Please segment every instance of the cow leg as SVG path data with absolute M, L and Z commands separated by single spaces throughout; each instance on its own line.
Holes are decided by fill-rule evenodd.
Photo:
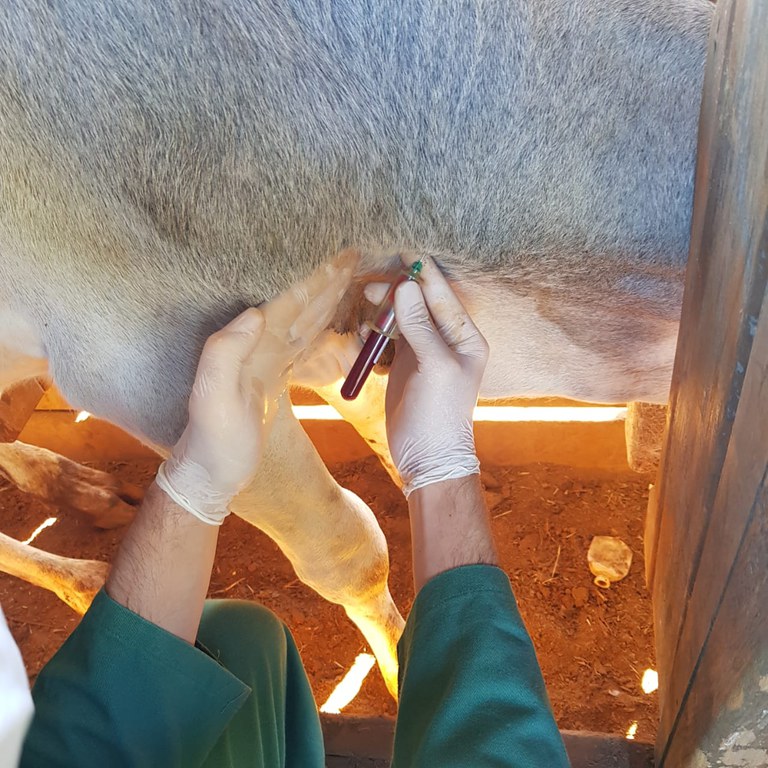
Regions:
M 346 401 L 341 397 L 340 390 L 342 379 L 330 385 L 316 388 L 316 392 L 329 404 L 337 410 L 344 420 L 351 424 L 377 456 L 393 481 L 400 488 L 402 483 L 392 460 L 387 441 L 385 417 L 385 396 L 388 376 L 372 373 L 358 397 L 352 401 Z
M 387 583 L 389 567 L 385 538 L 371 510 L 354 494 L 338 485 L 325 467 L 306 434 L 292 413 L 287 395 L 283 395 L 279 404 L 263 461 L 251 485 L 234 500 L 232 510 L 268 534 L 288 557 L 300 579 L 327 600 L 342 605 L 350 618 L 361 630 L 377 659 L 388 688 L 394 697 L 397 691 L 397 663 L 396 648 L 404 623 L 391 597 Z
M 84 466 L 48 450 L 16 441 L 12 443 L 0 443 L 0 475 L 4 476 L 21 490 L 49 503 L 65 509 L 74 509 L 89 516 L 97 528 L 113 528 L 127 523 L 133 518 L 134 508 L 141 500 L 143 492 L 139 487 L 122 481 L 104 472 Z
M 397 691 L 397 663 L 396 648 L 404 623 L 391 597 L 387 582 L 389 566 L 385 539 L 372 512 L 356 495 L 340 487 L 329 474 L 292 412 L 288 398 L 284 394 L 278 407 L 264 460 L 253 482 L 233 503 L 233 511 L 272 537 L 292 563 L 299 578 L 326 599 L 341 605 L 366 638 L 376 656 L 388 688 L 394 697 Z M 96 593 L 103 585 L 109 570 L 107 563 L 61 557 L 37 549 L 0 533 L 0 570 L 52 591 L 79 613 L 84 613 Z
M 361 344 L 356 334 L 339 334 L 333 331 L 327 331 L 320 335 L 312 347 L 294 364 L 293 383 L 310 388 L 338 411 L 342 418 L 353 426 L 377 456 L 395 484 L 401 487 L 401 481 L 392 461 L 388 446 L 385 422 L 385 399 L 387 376 L 372 373 L 358 397 L 353 401 L 343 400 L 340 391 L 341 385 L 361 349 Z
M 0 532 L 0 571 L 10 574 L 38 586 L 53 592 L 79 614 L 84 614 L 96 594 L 104 584 L 110 568 L 109 564 L 104 562 L 63 557 L 46 552 L 18 541 Z
M 133 516 L 133 506 L 141 500 L 142 492 L 138 487 L 120 481 L 103 472 L 83 466 L 45 449 L 13 441 L 17 437 L 44 391 L 46 384 L 33 378 L 47 376 L 48 366 L 39 336 L 23 316 L 11 309 L 9 303 L 0 297 L 0 473 L 23 491 L 62 508 L 73 508 L 90 516 L 97 527 L 110 528 L 127 523 Z

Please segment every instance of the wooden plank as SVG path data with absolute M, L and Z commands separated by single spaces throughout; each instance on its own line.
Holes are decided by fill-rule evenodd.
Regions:
M 658 527 L 660 519 L 659 510 L 658 480 L 655 484 L 651 484 L 649 488 L 649 497 L 646 514 L 644 536 L 644 554 L 646 586 L 652 592 L 653 582 L 653 559 L 655 555 L 654 546 L 658 537 Z
M 657 517 L 647 528 L 659 530 L 651 569 L 660 685 L 661 719 L 657 745 L 662 764 L 674 768 L 690 764 L 768 765 L 768 752 L 765 761 L 721 763 L 713 747 L 718 737 L 727 747 L 736 736 L 726 706 L 736 688 L 749 689 L 748 676 L 761 666 L 767 640 L 768 603 L 756 603 L 757 618 L 743 611 L 760 588 L 754 569 L 768 570 L 768 554 L 760 549 L 744 554 L 747 526 L 754 525 L 755 501 L 760 496 L 768 455 L 768 437 L 763 416 L 768 396 L 768 176 L 768 49 L 768 5 L 760 0 L 724 0 L 718 4 L 710 38 L 701 117 L 691 253 L 671 399 L 670 423 L 658 486 Z M 753 679 L 750 705 L 762 712 L 768 704 Z M 753 713 L 744 710 L 740 715 L 746 722 Z
M 491 400 L 479 399 L 479 405 L 486 405 L 542 407 L 594 407 L 594 403 L 570 400 L 563 398 L 496 398 Z M 62 395 L 55 386 L 51 386 L 37 406 L 39 410 L 73 410 Z M 291 387 L 291 398 L 294 405 L 317 405 L 325 402 L 320 396 L 311 390 L 300 387 Z
M 320 715 L 326 751 L 326 755 L 336 757 L 353 757 L 387 761 L 391 758 L 394 733 L 394 719 L 386 717 L 359 717 L 343 715 L 333 715 L 324 713 Z
M 678 349 L 671 394 L 669 429 L 658 487 L 658 537 L 651 566 L 659 669 L 663 676 L 660 697 L 662 712 L 668 714 L 670 691 L 679 687 L 672 677 L 681 634 L 689 609 L 689 599 L 700 571 L 702 553 L 713 510 L 765 291 L 766 127 L 768 120 L 765 86 L 768 70 L 764 40 L 768 38 L 765 2 L 725 0 L 718 5 L 712 30 L 702 106 L 691 248 Z M 734 531 L 729 534 L 737 541 L 742 532 Z
M 67 401 L 55 386 L 51 386 L 38 404 L 38 410 L 68 411 L 73 410 Z M 291 393 L 293 404 L 309 405 L 321 404 L 325 402 L 316 394 L 310 390 L 301 388 L 292 388 Z
M 58 390 L 55 385 L 51 385 L 48 389 L 43 397 L 37 405 L 37 410 L 72 410 L 72 408 Z
M 321 714 L 321 723 L 324 736 L 328 768 L 358 768 L 379 768 L 382 764 L 388 767 L 392 749 L 395 724 L 394 719 L 385 717 L 361 717 Z M 616 736 L 574 731 L 563 731 L 562 736 L 573 768 L 653 768 L 653 746 Z
M 127 460 L 141 460 L 157 458 L 157 454 L 150 448 L 112 424 L 92 418 L 80 423 L 75 423 L 75 411 L 63 412 L 35 412 L 19 435 L 19 440 L 25 443 L 45 448 L 77 462 Z
M 29 379 L 14 386 L 0 393 L 0 442 L 12 442 L 16 440 L 44 394 L 48 383 L 42 379 Z
M 475 425 L 476 447 L 484 465 L 515 466 L 541 462 L 573 467 L 581 467 L 606 471 L 627 471 L 624 443 L 624 427 L 622 421 L 586 423 L 504 423 L 482 422 Z M 71 411 L 36 411 L 18 437 L 24 442 L 44 447 L 77 461 L 141 459 L 153 456 L 153 451 L 109 423 L 93 418 L 78 424 L 74 423 L 75 413 Z M 371 450 L 350 425 L 344 421 L 302 421 L 302 425 L 325 462 L 358 461 L 373 455 Z
M 768 459 L 768 430 L 761 415 L 768 400 L 768 295 L 763 306 L 729 443 L 702 551 L 699 570 L 693 588 L 672 669 L 665 670 L 663 684 L 665 705 L 661 713 L 658 735 L 660 745 L 665 745 L 675 733 L 675 725 L 685 707 L 695 709 L 698 704 L 690 702 L 692 680 L 701 666 L 707 639 L 725 597 L 726 586 L 740 567 L 751 567 L 754 559 L 738 564 L 739 549 L 743 547 L 745 533 L 755 513 L 755 500 L 764 481 Z M 756 634 L 744 624 L 751 619 L 746 615 L 740 619 L 737 615 L 730 629 L 735 636 L 731 648 L 722 648 L 723 662 L 732 667 L 747 667 L 753 654 L 759 654 L 759 637 L 767 638 L 764 631 Z M 738 685 L 738 675 L 733 676 L 708 698 L 722 702 L 728 697 L 731 684 Z M 753 632 L 751 644 L 736 650 L 741 638 L 749 632 Z M 759 614 L 768 629 L 768 601 Z M 768 556 L 762 563 L 762 569 L 768 572 Z M 733 599 L 738 602 L 746 596 L 736 595 Z M 758 588 L 759 581 L 748 588 Z M 707 719 L 701 716 L 702 725 Z
M 653 768 L 653 747 L 647 744 L 612 735 L 570 731 L 562 731 L 561 733 L 572 768 Z
M 660 768 L 695 768 L 709 766 L 742 766 L 746 768 L 763 768 L 768 765 L 768 574 L 768 463 L 764 454 L 765 471 L 758 493 L 751 506 L 750 525 L 743 533 L 738 557 L 733 565 L 725 594 L 690 683 L 683 707 L 665 754 L 659 762 Z

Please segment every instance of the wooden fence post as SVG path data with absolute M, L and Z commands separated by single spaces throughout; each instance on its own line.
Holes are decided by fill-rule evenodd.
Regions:
M 713 22 L 702 103 L 691 246 L 679 342 L 671 393 L 669 425 L 657 488 L 657 501 L 647 530 L 656 532 L 649 546 L 660 684 L 661 714 L 656 756 L 658 768 L 703 768 L 728 765 L 768 766 L 768 431 L 768 89 L 768 2 L 764 0 L 719 0 Z

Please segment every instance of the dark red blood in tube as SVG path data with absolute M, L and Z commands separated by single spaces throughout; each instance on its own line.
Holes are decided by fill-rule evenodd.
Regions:
M 353 400 L 357 397 L 384 349 L 390 340 L 388 336 L 371 331 L 341 388 L 341 395 L 346 400 Z

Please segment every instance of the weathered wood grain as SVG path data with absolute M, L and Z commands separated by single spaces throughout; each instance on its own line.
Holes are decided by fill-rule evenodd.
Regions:
M 688 682 L 687 690 L 664 755 L 659 762 L 660 768 L 697 768 L 701 766 L 740 766 L 744 768 L 763 768 L 768 765 L 768 595 L 768 488 L 766 484 L 768 465 L 764 459 L 764 472 L 758 493 L 751 502 L 750 525 L 742 533 L 738 555 L 732 567 L 712 625 L 708 627 L 706 639 L 695 669 Z
M 395 720 L 386 717 L 374 718 L 322 714 L 321 720 L 326 750 L 326 764 L 328 768 L 385 768 L 389 765 L 394 735 Z M 650 745 L 610 735 L 571 731 L 563 731 L 562 736 L 573 768 L 653 768 L 652 749 Z
M 38 379 L 31 379 L 20 383 L 0 393 L 0 442 L 11 442 L 15 441 L 34 411 L 36 406 L 45 392 L 47 385 L 45 381 Z
M 665 706 L 661 714 L 659 733 L 681 738 L 675 731 L 677 719 L 685 718 L 706 726 L 708 720 L 697 709 L 707 699 L 722 706 L 741 685 L 740 674 L 768 645 L 768 592 L 763 592 L 762 608 L 755 617 L 747 611 L 752 598 L 765 587 L 764 574 L 768 578 L 768 554 L 762 541 L 749 541 L 760 529 L 746 534 L 756 515 L 766 515 L 762 492 L 768 466 L 768 430 L 763 414 L 768 401 L 768 300 L 766 296 L 750 359 L 712 511 L 711 520 L 704 540 L 697 577 L 690 596 L 672 668 L 665 685 Z M 713 624 L 722 621 L 722 614 L 730 600 L 733 615 L 716 651 L 711 651 Z M 712 664 L 729 672 L 720 676 L 715 690 L 703 697 L 697 676 L 703 674 L 705 679 L 713 677 Z M 751 556 L 743 555 L 744 546 L 759 547 Z M 765 699 L 759 710 L 768 707 L 768 696 L 761 694 Z M 746 580 L 742 572 L 745 568 L 752 574 Z
M 684 766 L 702 746 L 697 739 L 732 738 L 724 707 L 734 691 L 747 685 L 743 677 L 758 668 L 768 641 L 763 625 L 768 626 L 768 601 L 757 618 L 737 609 L 740 603 L 746 608 L 754 596 L 738 590 L 761 590 L 759 579 L 747 578 L 741 570 L 768 569 L 768 555 L 761 549 L 746 553 L 747 532 L 754 523 L 768 459 L 768 383 L 768 298 L 768 78 L 768 5 L 760 0 L 723 0 L 718 6 L 712 30 L 702 105 L 690 259 L 670 405 L 669 427 L 658 484 L 657 499 L 647 531 L 657 533 L 650 570 L 653 587 L 661 709 L 658 754 L 669 768 Z

